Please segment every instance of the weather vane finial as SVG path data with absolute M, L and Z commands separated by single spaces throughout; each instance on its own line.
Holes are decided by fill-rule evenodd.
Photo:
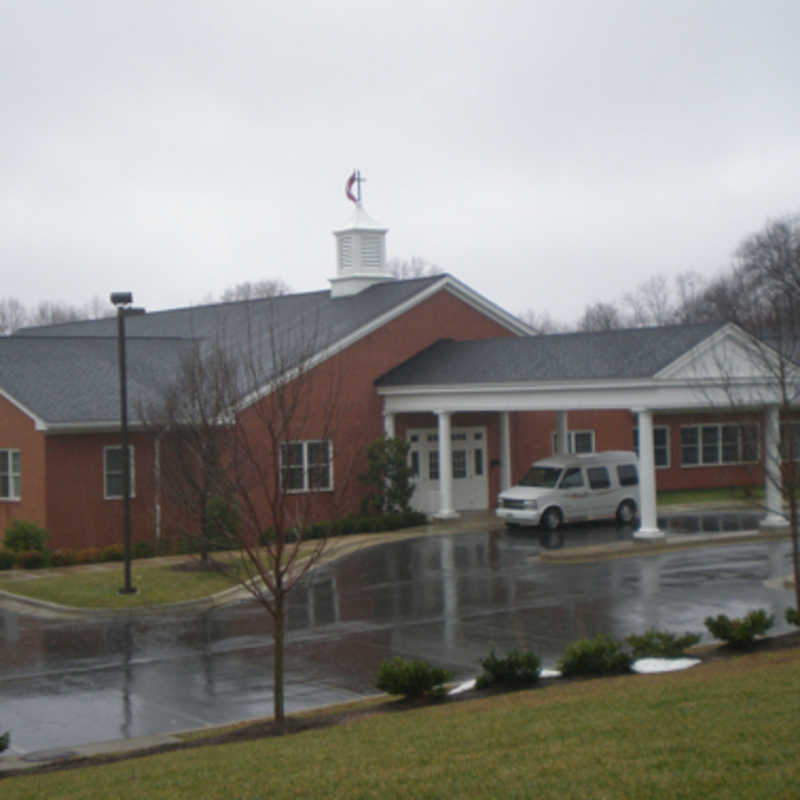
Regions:
M 346 185 L 346 194 L 347 198 L 360 207 L 362 199 L 361 184 L 367 180 L 361 177 L 360 171 L 355 169 L 349 178 Z M 353 194 L 353 185 L 356 184 L 356 195 Z

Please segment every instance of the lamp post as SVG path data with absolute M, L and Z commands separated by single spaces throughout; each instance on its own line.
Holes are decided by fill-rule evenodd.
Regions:
M 124 586 L 119 590 L 119 594 L 133 594 L 137 591 L 131 582 L 131 534 L 130 511 L 130 458 L 128 437 L 127 390 L 125 329 L 125 317 L 130 314 L 144 313 L 144 309 L 131 308 L 133 297 L 131 292 L 112 292 L 109 299 L 117 307 L 118 331 L 118 355 L 120 390 L 120 416 L 123 469 L 123 528 L 124 550 Z

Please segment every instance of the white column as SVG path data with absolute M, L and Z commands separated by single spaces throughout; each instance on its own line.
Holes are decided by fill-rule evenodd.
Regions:
M 781 467 L 779 407 L 775 405 L 766 407 L 765 416 L 765 439 L 764 456 L 765 478 L 765 496 L 766 514 L 758 525 L 763 528 L 785 527 L 787 523 L 786 517 L 782 513 L 782 482 Z
M 564 455 L 568 454 L 569 448 L 569 442 L 568 411 L 560 409 L 557 413 L 557 455 Z
M 657 528 L 656 499 L 655 470 L 652 413 L 645 409 L 633 409 L 638 416 L 639 466 L 640 512 L 640 527 L 634 534 L 634 539 L 649 539 L 664 538 L 664 533 Z
M 439 469 L 439 483 L 440 487 L 439 510 L 433 515 L 437 519 L 448 519 L 458 517 L 453 507 L 452 498 L 452 457 L 451 434 L 451 417 L 450 412 L 442 411 L 436 411 L 438 419 Z
M 511 466 L 510 423 L 510 417 L 508 412 L 500 412 L 500 491 L 511 487 Z
M 384 434 L 385 438 L 395 438 L 395 417 L 394 413 L 384 411 L 383 415 L 384 421 Z

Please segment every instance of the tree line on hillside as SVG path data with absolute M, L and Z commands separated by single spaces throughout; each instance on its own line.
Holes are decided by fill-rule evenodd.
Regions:
M 520 316 L 538 334 L 577 331 L 600 331 L 627 328 L 722 321 L 732 321 L 751 331 L 773 327 L 787 314 L 788 306 L 797 307 L 800 294 L 800 214 L 769 221 L 763 229 L 746 237 L 736 249 L 731 266 L 716 278 L 708 280 L 693 271 L 682 272 L 671 283 L 661 275 L 650 277 L 615 301 L 598 300 L 587 304 L 576 324 L 571 326 L 555 319 L 547 313 L 530 310 Z

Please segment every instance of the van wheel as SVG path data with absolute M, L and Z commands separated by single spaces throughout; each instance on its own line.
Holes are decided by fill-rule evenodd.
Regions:
M 620 503 L 616 513 L 617 522 L 623 525 L 629 524 L 634 521 L 636 514 L 636 507 L 632 501 L 627 500 Z
M 554 507 L 550 507 L 543 512 L 540 523 L 542 528 L 548 531 L 554 531 L 559 527 L 562 521 L 562 515 L 558 508 Z

